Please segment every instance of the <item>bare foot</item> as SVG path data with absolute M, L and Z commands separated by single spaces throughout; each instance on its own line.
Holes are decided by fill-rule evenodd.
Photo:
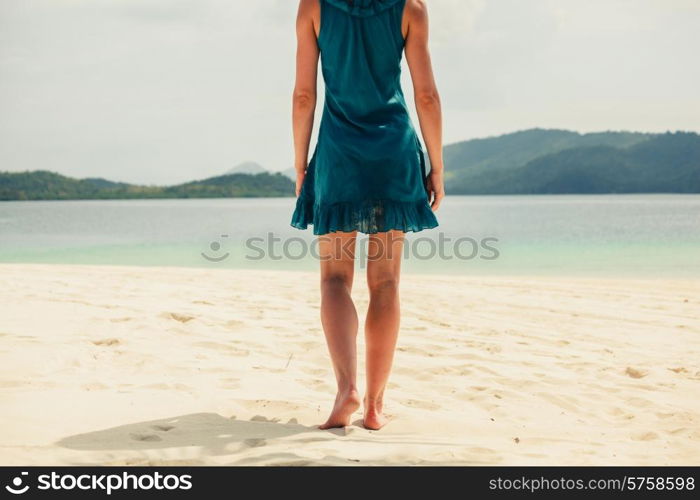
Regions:
M 343 393 L 339 392 L 336 397 L 335 403 L 331 414 L 326 422 L 318 427 L 323 430 L 332 428 L 343 427 L 350 425 L 351 416 L 359 407 L 361 402 L 360 400 L 359 393 L 355 389 Z
M 382 407 L 383 405 L 381 401 L 377 401 L 369 403 L 365 399 L 365 407 L 363 423 L 364 427 L 370 430 L 379 430 L 387 424 L 389 420 L 382 411 Z

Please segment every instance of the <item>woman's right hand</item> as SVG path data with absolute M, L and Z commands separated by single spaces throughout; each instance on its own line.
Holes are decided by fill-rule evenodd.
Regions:
M 444 188 L 443 170 L 435 170 L 431 169 L 427 181 L 428 196 L 431 207 L 434 212 L 438 210 L 439 206 L 445 195 Z

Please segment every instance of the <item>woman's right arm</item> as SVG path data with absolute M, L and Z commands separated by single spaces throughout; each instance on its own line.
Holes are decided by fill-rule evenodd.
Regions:
M 294 165 L 296 172 L 296 195 L 299 196 L 306 172 L 310 141 L 313 126 L 316 101 L 317 70 L 320 52 L 317 44 L 315 20 L 320 17 L 320 6 L 318 0 L 300 0 L 296 23 L 297 44 L 296 61 L 296 76 L 293 94 L 292 116 L 295 158 Z
M 430 200 L 433 211 L 437 210 L 444 196 L 444 184 L 443 175 L 444 167 L 442 149 L 442 115 L 440 98 L 434 78 L 428 44 L 429 25 L 427 7 L 424 0 L 407 0 L 406 13 L 408 24 L 408 33 L 406 38 L 405 53 L 413 83 L 416 109 L 422 134 L 430 160 L 431 169 L 428 181 L 428 187 Z

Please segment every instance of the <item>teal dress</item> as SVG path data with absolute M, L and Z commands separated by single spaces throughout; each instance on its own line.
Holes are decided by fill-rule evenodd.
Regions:
M 408 232 L 437 227 L 438 223 L 428 201 L 425 154 L 410 118 L 400 83 L 401 63 L 405 41 L 401 29 L 405 0 L 320 0 L 321 13 L 320 32 L 318 39 L 325 90 L 325 102 L 317 140 L 291 221 L 293 227 L 305 229 L 312 223 L 314 234 L 321 235 L 337 231 L 371 233 L 385 232 L 393 229 Z

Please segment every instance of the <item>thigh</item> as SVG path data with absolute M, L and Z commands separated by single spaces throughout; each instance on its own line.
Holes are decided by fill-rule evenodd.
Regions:
M 386 232 L 369 235 L 367 251 L 367 281 L 370 288 L 374 286 L 388 281 L 393 282 L 398 282 L 403 254 L 405 232 L 393 230 Z
M 355 257 L 355 247 L 357 232 L 335 232 L 318 236 L 319 250 L 319 255 L 322 280 L 333 279 L 342 279 L 351 284 L 354 271 Z

